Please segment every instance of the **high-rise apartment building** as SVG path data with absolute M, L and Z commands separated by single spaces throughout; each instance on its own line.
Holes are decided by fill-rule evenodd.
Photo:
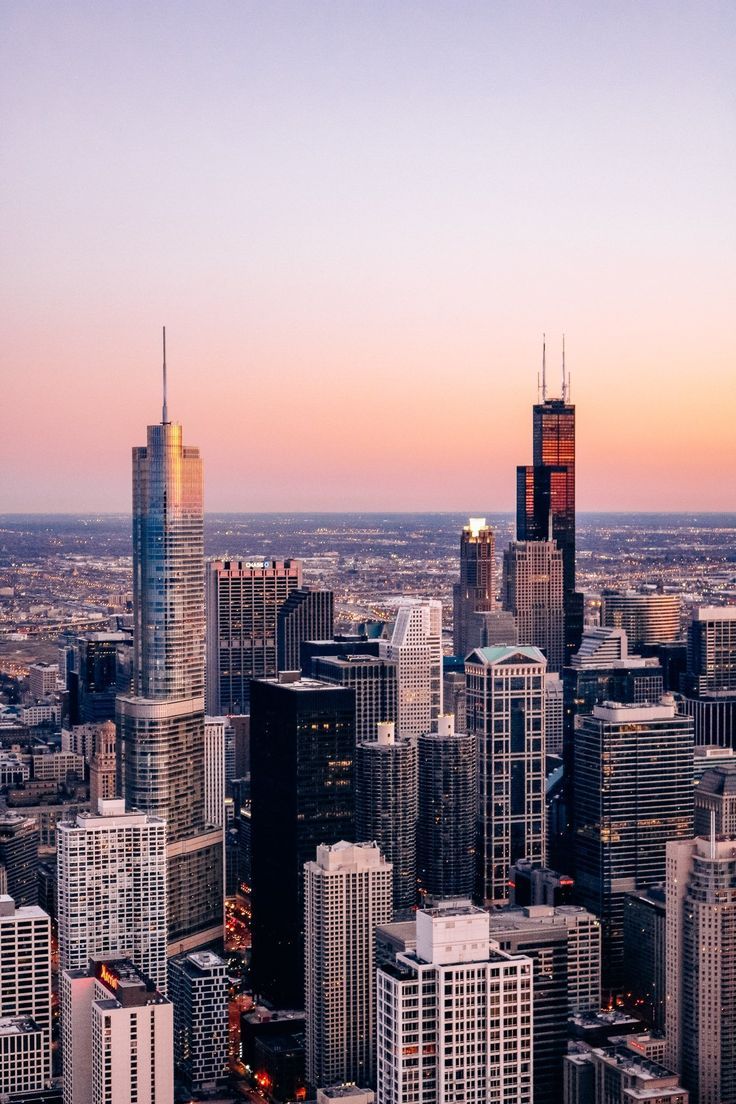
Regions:
M 629 645 L 634 650 L 646 645 L 676 641 L 681 635 L 681 599 L 679 595 L 647 591 L 629 590 L 625 591 L 606 590 L 602 591 L 601 626 L 625 629 Z
M 130 958 L 162 991 L 166 991 L 167 912 L 166 897 L 167 881 L 166 828 L 164 820 L 142 812 L 126 812 L 123 800 L 102 800 L 96 813 L 79 813 L 74 820 L 58 825 L 58 916 L 60 969 L 85 969 L 90 959 L 96 955 Z
M 488 913 L 464 902 L 418 911 L 416 922 L 416 948 L 399 953 L 377 970 L 377 1104 L 452 1104 L 460 1099 L 469 1104 L 532 1104 L 533 963 L 525 956 L 507 954 L 490 942 Z
M 62 970 L 60 988 L 62 1019 L 63 1095 L 64 1104 L 174 1104 L 173 1006 L 146 975 L 126 959 L 105 956 L 91 960 L 87 967 Z
M 554 541 L 531 540 L 513 542 L 503 554 L 503 607 L 515 616 L 518 640 L 523 644 L 539 648 L 547 659 L 548 672 L 558 673 L 563 667 L 565 655 L 565 630 L 563 596 L 563 556 Z
M 477 740 L 478 788 L 477 892 L 479 899 L 489 904 L 503 904 L 509 897 L 508 879 L 511 866 L 519 859 L 527 858 L 543 866 L 546 861 L 545 781 L 545 691 L 546 659 L 538 648 L 497 646 L 475 650 L 466 660 L 468 730 Z
M 423 734 L 417 741 L 418 763 L 418 778 L 417 868 L 422 892 L 434 898 L 458 896 L 471 897 L 475 883 L 477 815 L 477 783 L 476 740 L 474 736 L 455 731 L 454 717 L 443 716 L 438 719 L 438 732 Z
M 691 837 L 693 822 L 693 752 L 691 720 L 676 713 L 674 699 L 665 696 L 658 705 L 639 706 L 611 703 L 595 706 L 592 714 L 579 718 L 575 734 L 577 759 L 574 815 L 575 871 L 578 900 L 601 918 L 603 930 L 604 984 L 614 989 L 622 984 L 624 895 L 664 879 L 666 841 Z
M 204 797 L 204 628 L 203 477 L 199 449 L 183 444 L 181 425 L 169 421 L 165 397 L 161 424 L 148 426 L 146 446 L 133 449 L 133 593 L 134 627 L 132 694 L 118 697 L 117 706 L 121 791 L 128 806 L 166 821 L 168 837 L 168 897 L 169 943 L 173 953 L 195 948 L 223 935 L 222 832 L 206 824 Z
M 565 379 L 564 363 L 562 374 L 562 398 L 546 398 L 546 374 L 543 353 L 542 401 L 533 406 L 533 465 L 517 467 L 517 541 L 555 541 L 562 555 L 563 569 L 563 593 L 565 616 L 565 651 L 568 658 L 577 650 L 583 627 L 583 599 L 575 590 L 576 529 L 575 524 L 575 407 L 569 401 L 569 384 Z
M 39 828 L 35 819 L 20 813 L 6 810 L 0 814 L 0 864 L 5 870 L 8 894 L 12 897 L 18 907 L 38 904 L 38 874 Z
M 207 565 L 207 713 L 214 716 L 250 713 L 250 680 L 275 677 L 277 671 L 277 614 L 292 593 L 302 588 L 302 566 L 299 560 L 269 560 L 268 559 L 210 561 Z
M 308 1083 L 314 1087 L 331 1085 L 341 1080 L 369 1086 L 375 1078 L 375 939 L 377 926 L 389 922 L 392 914 L 392 868 L 375 843 L 349 843 L 343 841 L 318 847 L 316 860 L 305 864 L 305 956 L 306 1070 Z
M 5 1094 L 18 1100 L 21 1093 L 44 1089 L 49 1086 L 51 1077 L 51 928 L 49 916 L 36 905 L 18 907 L 11 896 L 1 895 L 0 900 L 0 1098 Z
M 40 701 L 52 695 L 58 688 L 60 673 L 58 664 L 39 661 L 29 665 L 29 690 L 31 697 L 34 701 Z
M 378 723 L 378 739 L 356 744 L 355 753 L 355 836 L 360 841 L 375 841 L 393 869 L 393 905 L 395 910 L 411 909 L 415 904 L 417 893 L 417 826 L 418 804 L 417 744 L 406 738 L 396 739 L 394 722 Z
M 453 587 L 453 654 L 463 658 L 468 652 L 482 644 L 480 619 L 475 614 L 493 611 L 496 605 L 495 535 L 484 518 L 470 518 L 469 524 L 463 527 L 460 548 L 460 581 Z
M 667 950 L 666 1036 L 668 1065 L 680 1072 L 684 1086 L 690 1091 L 690 1104 L 734 1104 L 736 1100 L 736 840 L 713 836 L 671 841 L 667 845 L 666 898 Z
M 281 1009 L 302 1007 L 304 970 L 304 864 L 312 860 L 319 845 L 354 839 L 354 696 L 351 690 L 286 673 L 274 680 L 254 680 L 251 693 L 252 896 L 253 990 Z
M 567 1049 L 567 1016 L 582 1011 L 599 1011 L 601 995 L 601 940 L 599 919 L 585 909 L 573 906 L 552 907 L 532 906 L 519 909 L 503 908 L 492 912 L 490 918 L 490 937 L 507 953 L 529 956 L 534 964 L 534 1024 L 533 1047 L 534 1071 L 534 1104 L 558 1104 L 563 1094 L 563 1056 Z
M 277 615 L 276 641 L 277 645 L 277 671 L 301 670 L 300 652 L 301 644 L 308 640 L 331 640 L 334 633 L 334 596 L 332 591 L 303 587 L 292 591 L 279 609 Z
M 174 1008 L 174 1062 L 190 1089 L 197 1091 L 211 1091 L 227 1077 L 229 1031 L 228 1008 L 228 994 L 229 984 L 225 962 L 211 951 L 198 951 L 170 958 L 168 965 L 169 995 Z
M 312 659 L 312 673 L 315 678 L 335 685 L 351 688 L 355 695 L 355 722 L 356 742 L 375 740 L 378 723 L 396 721 L 398 688 L 397 677 L 398 662 L 360 653 L 340 656 L 320 656 Z
M 397 609 L 397 617 L 390 640 L 380 642 L 380 654 L 382 658 L 397 661 L 398 700 L 397 705 L 397 731 L 399 736 L 414 738 L 432 730 L 442 712 L 442 604 L 436 600 L 405 600 Z

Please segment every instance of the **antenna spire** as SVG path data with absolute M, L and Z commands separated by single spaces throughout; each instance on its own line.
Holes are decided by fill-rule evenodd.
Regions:
M 163 391 L 162 424 L 168 424 L 167 393 L 167 375 L 166 352 L 166 330 L 164 325 L 162 331 L 163 355 Z
M 547 397 L 546 384 L 546 334 L 543 333 L 543 345 L 542 368 L 542 401 L 545 402 Z
M 566 378 L 565 353 L 565 336 L 563 332 L 562 337 L 562 399 L 563 403 L 567 401 L 568 397 L 568 388 Z

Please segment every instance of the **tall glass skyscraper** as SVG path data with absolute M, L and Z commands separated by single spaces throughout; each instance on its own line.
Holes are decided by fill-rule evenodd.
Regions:
M 175 953 L 195 948 L 223 935 L 222 830 L 206 824 L 204 796 L 204 637 L 205 633 L 202 464 L 198 448 L 183 445 L 181 425 L 168 421 L 165 402 L 161 424 L 148 426 L 146 446 L 133 448 L 133 556 L 134 652 L 133 695 L 117 698 L 120 782 L 127 806 L 164 819 L 167 825 L 168 855 L 169 951 Z

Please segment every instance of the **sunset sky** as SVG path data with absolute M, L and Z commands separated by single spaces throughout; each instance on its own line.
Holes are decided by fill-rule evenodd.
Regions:
M 730 2 L 424 2 L 335 0 L 166 2 L 5 0 L 0 9 L 0 94 L 2 98 L 0 512 L 121 510 L 130 506 L 130 447 L 145 442 L 145 425 L 160 418 L 160 326 L 167 324 L 171 413 L 204 456 L 208 510 L 505 510 L 513 506 L 515 465 L 531 460 L 531 417 L 544 330 L 552 391 L 558 390 L 560 335 L 564 330 L 578 421 L 578 504 L 580 509 L 736 509 L 736 6 Z

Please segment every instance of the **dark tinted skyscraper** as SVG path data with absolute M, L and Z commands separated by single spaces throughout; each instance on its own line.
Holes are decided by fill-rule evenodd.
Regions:
M 438 731 L 420 736 L 417 742 L 419 769 L 419 816 L 417 832 L 418 872 L 423 892 L 435 897 L 471 896 L 474 888 L 476 845 L 476 741 L 473 736 L 455 732 L 453 718 L 446 715 L 439 718 Z
M 277 642 L 277 671 L 300 670 L 300 645 L 307 640 L 329 640 L 333 638 L 334 618 L 334 596 L 332 591 L 305 587 L 292 591 L 278 610 L 276 638 Z
M 165 398 L 162 423 L 148 427 L 146 446 L 133 449 L 133 588 L 134 624 L 133 695 L 118 697 L 117 710 L 122 792 L 128 806 L 166 820 L 168 845 L 169 944 L 178 950 L 189 950 L 222 935 L 222 832 L 206 826 L 204 802 L 204 630 L 203 475 L 199 449 L 183 444 L 181 425 L 168 421 Z
M 523 541 L 555 540 L 562 554 L 565 613 L 566 653 L 570 656 L 578 647 L 583 625 L 583 598 L 575 592 L 576 529 L 575 524 L 575 407 L 568 400 L 568 385 L 564 380 L 564 361 L 562 398 L 546 398 L 546 383 L 543 384 L 542 402 L 533 406 L 533 465 L 517 467 L 517 540 Z
M 36 821 L 19 813 L 6 811 L 0 818 L 0 865 L 5 868 L 7 883 L 6 893 L 12 897 L 19 908 L 38 904 L 38 865 L 39 831 Z
M 304 863 L 314 861 L 317 845 L 354 839 L 353 757 L 354 753 L 354 691 L 288 675 L 272 680 L 254 680 L 251 689 L 252 892 L 253 986 L 257 993 L 281 1008 L 299 1008 L 304 998 Z

